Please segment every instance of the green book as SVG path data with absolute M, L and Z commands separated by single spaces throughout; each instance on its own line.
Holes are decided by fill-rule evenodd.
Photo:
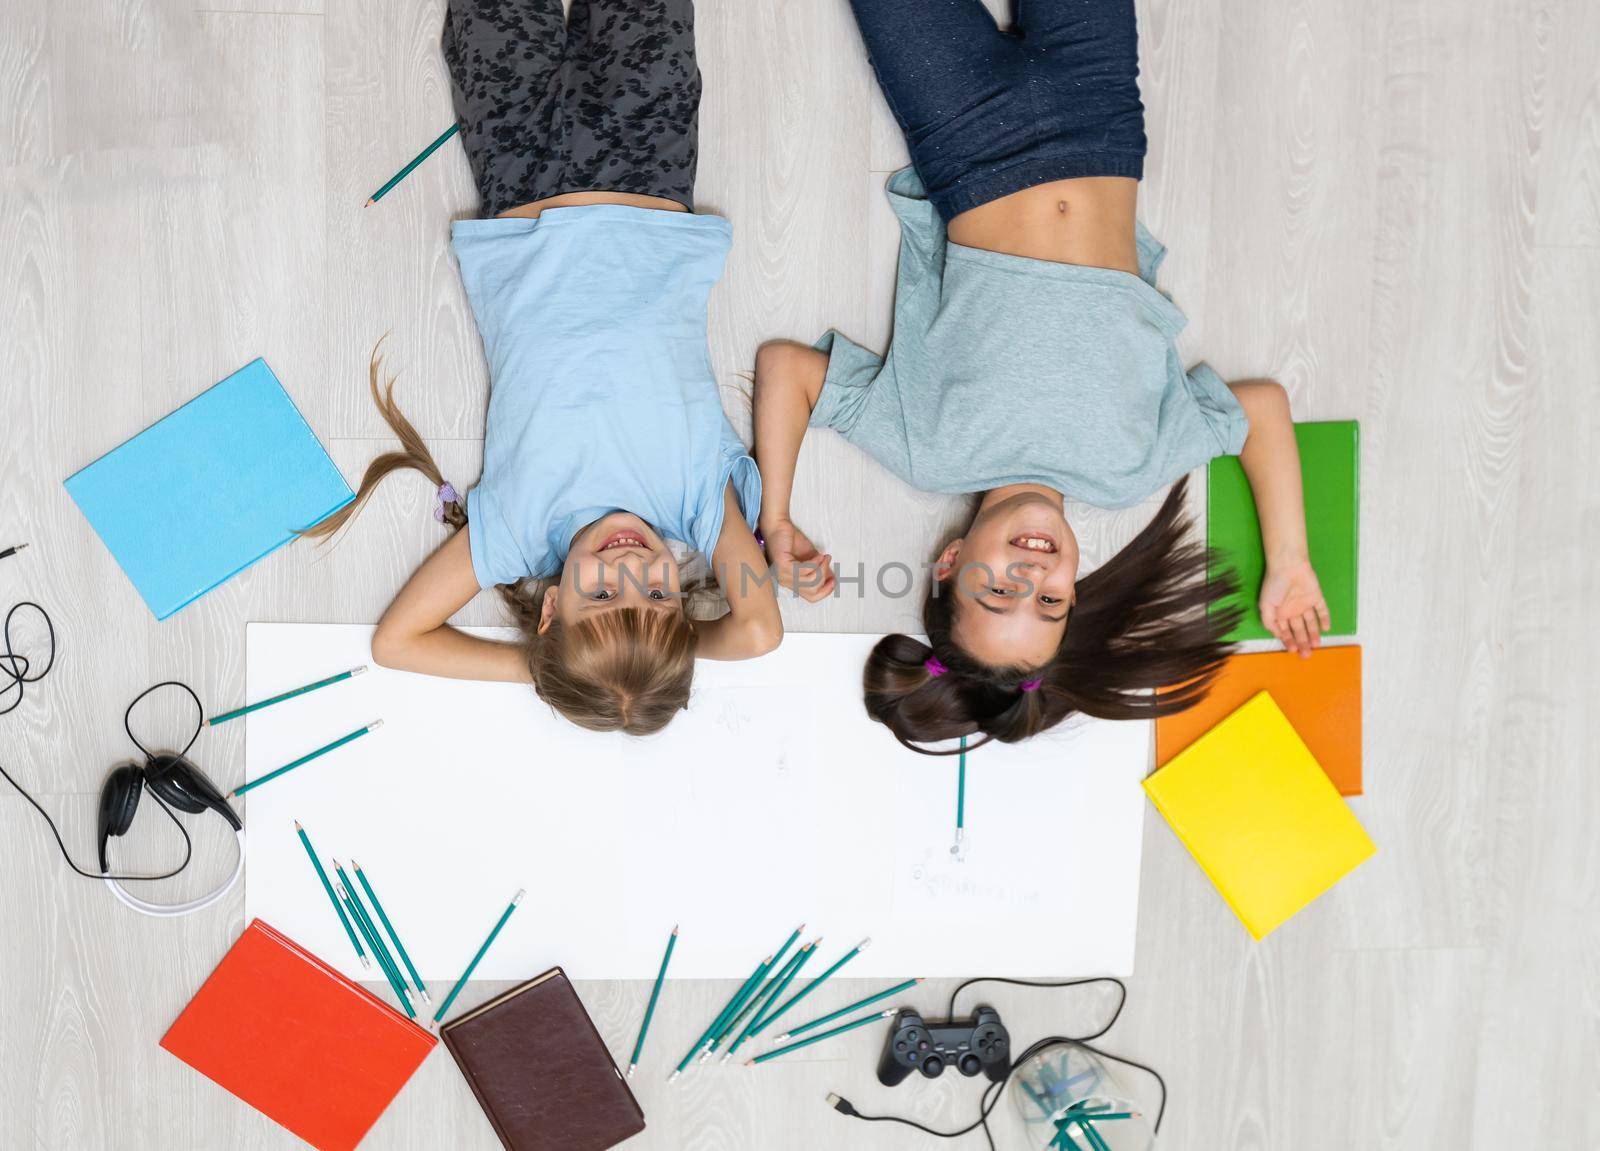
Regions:
M 1357 633 L 1357 612 L 1359 497 L 1359 424 L 1355 421 L 1296 423 L 1295 430 L 1301 461 L 1310 556 L 1329 607 L 1332 625 L 1325 634 L 1343 636 Z M 1261 620 L 1258 605 L 1264 566 L 1262 542 L 1254 500 L 1237 456 L 1213 458 L 1208 471 L 1207 541 L 1223 567 L 1233 567 L 1241 587 L 1236 600 L 1245 612 L 1238 627 L 1229 636 L 1229 640 L 1272 639 Z

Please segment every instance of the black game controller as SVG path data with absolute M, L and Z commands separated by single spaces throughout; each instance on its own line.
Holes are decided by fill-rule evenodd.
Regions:
M 929 1079 L 938 1077 L 951 1065 L 970 1078 L 982 1071 L 992 1081 L 998 1082 L 1004 1079 L 1010 1067 L 1009 1034 L 992 1007 L 979 1006 L 972 1018 L 928 1025 L 914 1010 L 902 1009 L 897 1015 L 878 1067 L 878 1078 L 885 1086 L 895 1086 L 904 1081 L 914 1069 Z

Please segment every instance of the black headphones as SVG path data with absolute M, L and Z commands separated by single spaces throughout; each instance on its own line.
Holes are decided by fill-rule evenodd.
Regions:
M 233 887 L 242 873 L 244 855 L 243 824 L 217 788 L 186 755 L 203 729 L 203 707 L 193 690 L 179 681 L 164 681 L 145 690 L 130 703 L 124 715 L 125 732 L 144 757 L 143 763 L 128 763 L 114 767 L 102 787 L 98 809 L 98 876 L 79 867 L 72 859 L 49 813 L 1 767 L 0 774 L 45 818 L 68 865 L 81 876 L 101 879 L 119 902 L 144 914 L 162 917 L 183 916 L 215 904 Z M 224 818 L 235 831 L 239 858 L 225 885 L 199 899 L 176 905 L 153 904 L 137 898 L 120 885 L 124 882 L 173 878 L 189 864 L 193 842 L 172 809 L 198 815 L 209 809 Z M 16 698 L 0 706 L 0 716 L 21 704 L 25 685 L 38 682 L 52 669 L 56 652 L 53 625 L 47 613 L 37 604 L 26 601 L 14 605 L 5 617 L 0 655 L 0 676 L 10 681 L 0 688 L 0 700 L 15 690 Z M 185 838 L 185 856 L 175 869 L 156 875 L 112 875 L 107 853 L 110 840 L 128 833 L 138 812 L 141 796 L 145 789 Z M 165 687 L 178 687 L 190 696 L 197 713 L 196 728 L 181 752 L 151 752 L 131 731 L 132 710 L 148 696 Z M 45 623 L 49 654 L 43 666 L 35 673 L 28 658 L 15 652 L 11 634 L 13 616 L 24 606 L 33 609 Z
M 138 809 L 140 797 L 145 787 L 168 806 L 189 814 L 199 814 L 208 809 L 218 812 L 236 831 L 242 831 L 242 823 L 215 786 L 191 761 L 179 754 L 159 753 L 146 759 L 143 765 L 130 763 L 115 768 L 105 782 L 100 796 L 98 821 L 99 861 L 102 874 L 109 874 L 107 848 L 110 838 L 123 836 L 130 828 Z
M 98 819 L 99 864 L 105 885 L 119 901 L 135 911 L 158 917 L 179 917 L 213 905 L 230 891 L 242 873 L 244 854 L 243 823 L 206 775 L 186 757 L 203 727 L 203 707 L 193 690 L 179 681 L 164 681 L 145 690 L 131 702 L 124 715 L 124 726 L 130 740 L 145 756 L 143 764 L 130 763 L 113 768 L 101 791 Z M 178 824 L 171 808 L 190 814 L 200 814 L 209 809 L 224 818 L 235 831 L 239 855 L 233 872 L 223 886 L 195 900 L 175 905 L 154 904 L 137 898 L 120 885 L 123 877 L 111 876 L 107 850 L 110 839 L 126 834 L 133 824 L 143 790 L 148 789 L 162 810 Z M 181 752 L 150 752 L 132 732 L 130 718 L 135 707 L 148 696 L 164 687 L 178 687 L 188 694 L 196 709 L 196 728 Z

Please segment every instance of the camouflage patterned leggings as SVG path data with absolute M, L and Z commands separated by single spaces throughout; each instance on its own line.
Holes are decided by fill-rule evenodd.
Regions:
M 573 0 L 569 21 L 564 21 L 561 0 L 451 0 L 442 38 L 461 134 L 480 193 L 485 216 L 566 192 L 605 190 L 666 197 L 691 208 L 697 153 L 697 115 L 701 86 L 695 53 L 692 0 Z

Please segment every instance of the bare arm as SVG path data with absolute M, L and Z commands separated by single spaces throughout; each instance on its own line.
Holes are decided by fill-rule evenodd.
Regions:
M 1263 623 L 1290 650 L 1305 656 L 1320 643 L 1320 633 L 1331 624 L 1328 609 L 1309 558 L 1300 463 L 1288 397 L 1282 386 L 1272 380 L 1249 380 L 1228 385 L 1247 415 L 1249 430 L 1240 460 L 1251 487 L 1261 527 L 1266 566 L 1260 602 Z
M 725 509 L 722 529 L 711 561 L 731 610 L 716 621 L 696 621 L 699 655 L 709 659 L 734 660 L 751 658 L 773 651 L 782 640 L 783 626 L 772 584 L 767 577 L 765 558 L 742 513 L 731 481 L 724 492 Z
M 812 603 L 831 593 L 837 583 L 828 554 L 818 554 L 816 547 L 790 520 L 790 504 L 798 455 L 810 419 L 826 379 L 828 355 L 787 340 L 765 344 L 758 352 L 754 393 L 755 454 L 762 473 L 763 497 L 759 520 L 768 553 L 782 583 Z
M 520 650 L 512 645 L 475 638 L 452 628 L 446 621 L 477 594 L 479 587 L 471 564 L 468 529 L 458 531 L 418 568 L 382 617 L 372 641 L 373 660 L 385 667 L 449 678 L 509 682 L 531 682 L 529 670 Z

